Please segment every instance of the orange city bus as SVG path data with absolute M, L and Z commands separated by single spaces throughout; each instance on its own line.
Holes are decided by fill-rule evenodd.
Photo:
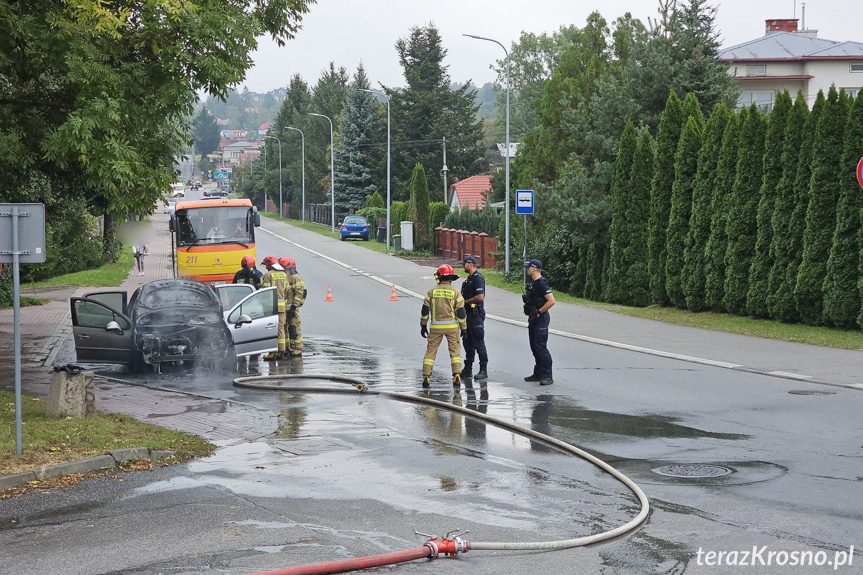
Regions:
M 214 198 L 202 200 L 177 202 L 170 221 L 170 229 L 172 233 L 172 253 L 175 277 L 192 279 L 212 285 L 229 284 L 241 266 L 241 258 L 248 253 L 257 261 L 255 250 L 255 227 L 260 225 L 260 215 L 249 199 Z

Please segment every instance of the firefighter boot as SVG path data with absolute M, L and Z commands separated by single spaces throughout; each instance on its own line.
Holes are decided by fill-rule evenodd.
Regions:
M 461 378 L 464 379 L 468 379 L 472 377 L 473 376 L 472 369 L 472 364 L 465 364 L 461 372 Z
M 452 379 L 453 387 L 460 387 L 461 385 L 462 378 L 460 373 L 454 373 Z
M 267 361 L 273 361 L 277 359 L 277 352 L 270 352 L 264 356 L 264 360 Z
M 430 377 L 427 375 L 423 375 L 422 382 L 422 386 L 426 388 L 430 386 Z
M 488 376 L 486 366 L 482 365 L 480 365 L 480 369 L 474 377 L 475 379 L 479 380 L 483 380 L 488 379 Z

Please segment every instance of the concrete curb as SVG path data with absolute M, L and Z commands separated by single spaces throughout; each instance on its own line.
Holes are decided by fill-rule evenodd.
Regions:
M 84 459 L 77 461 L 42 467 L 36 470 L 14 474 L 0 475 L 0 492 L 17 486 L 46 478 L 100 470 L 114 467 L 134 459 L 145 459 L 156 460 L 176 455 L 173 451 L 156 450 L 152 451 L 145 447 L 111 450 L 104 455 Z

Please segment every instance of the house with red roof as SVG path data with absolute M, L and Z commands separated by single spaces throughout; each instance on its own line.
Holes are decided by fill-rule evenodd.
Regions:
M 488 175 L 479 175 L 469 177 L 455 183 L 450 186 L 450 209 L 455 210 L 460 208 L 465 209 L 483 209 L 486 203 L 486 200 L 492 189 L 491 182 L 492 176 Z

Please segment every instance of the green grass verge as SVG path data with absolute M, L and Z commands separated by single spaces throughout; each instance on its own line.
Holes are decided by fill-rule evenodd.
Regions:
M 45 400 L 22 395 L 22 455 L 15 454 L 15 414 L 14 393 L 0 390 L 0 474 L 14 473 L 35 469 L 43 466 L 72 461 L 104 454 L 107 450 L 140 447 L 145 447 L 155 450 L 167 450 L 176 451 L 178 460 L 210 455 L 216 447 L 196 436 L 140 422 L 131 417 L 121 415 L 99 413 L 83 418 L 52 418 L 45 415 Z
M 129 248 L 120 251 L 116 262 L 104 265 L 98 268 L 58 276 L 41 281 L 22 285 L 22 287 L 31 288 L 50 286 L 99 286 L 108 287 L 119 286 L 125 281 L 134 265 L 134 258 Z
M 859 350 L 863 349 L 863 332 L 784 323 L 772 320 L 756 319 L 721 313 L 709 312 L 696 313 L 669 307 L 652 307 L 640 308 L 596 302 L 556 292 L 555 297 L 556 301 L 571 303 L 615 313 L 670 323 L 731 333 L 742 334 L 800 343 L 845 349 Z M 482 270 L 487 284 L 516 293 L 522 293 L 522 282 L 507 282 L 499 270 Z

